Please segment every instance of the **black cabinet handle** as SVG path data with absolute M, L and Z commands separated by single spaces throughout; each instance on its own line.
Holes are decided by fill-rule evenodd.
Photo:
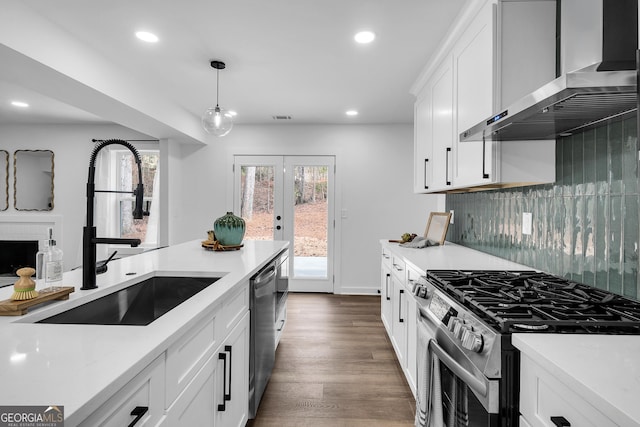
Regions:
M 226 402 L 231 400 L 231 395 L 232 373 L 232 346 L 226 344 L 225 348 L 225 352 L 229 352 L 229 372 L 228 389 L 229 393 L 225 394 L 225 398 Z
M 285 324 L 285 320 L 283 319 L 282 318 L 281 323 L 280 327 L 276 330 L 279 332 L 283 330 Z
M 388 272 L 386 275 L 386 281 L 385 285 L 386 289 L 386 300 L 388 300 L 389 301 L 391 299 L 389 295 L 389 285 L 390 275 Z
M 427 167 L 429 160 L 430 159 L 425 158 L 424 169 L 424 188 L 427 189 L 430 187 L 427 184 Z
M 399 292 L 399 322 L 403 324 L 404 320 L 402 316 L 402 295 L 404 294 L 404 290 L 402 288 Z
M 279 224 L 277 227 L 276 225 L 276 229 L 279 230 L 282 228 Z
M 226 409 L 226 391 L 227 387 L 226 384 L 226 380 L 227 374 L 226 376 L 227 366 L 227 357 L 226 353 L 219 353 L 219 360 L 223 360 L 224 365 L 223 366 L 223 394 L 222 404 L 218 404 L 218 411 L 225 411 Z
M 447 147 L 446 150 L 446 168 L 445 177 L 446 185 L 449 186 L 451 185 L 451 181 L 449 179 L 449 154 L 451 151 L 451 147 Z
M 486 173 L 486 140 L 484 135 L 483 133 L 482 144 L 483 142 L 482 151 L 482 156 L 483 154 L 482 163 L 482 175 L 483 179 L 485 179 L 489 178 L 489 174 Z
M 147 407 L 138 406 L 134 408 L 130 414 L 131 416 L 135 416 L 136 417 L 128 426 L 128 427 L 132 427 L 147 413 L 149 408 Z
M 550 417 L 550 419 L 553 424 L 558 427 L 570 427 L 571 425 L 569 421 L 565 418 L 561 416 L 554 416 Z

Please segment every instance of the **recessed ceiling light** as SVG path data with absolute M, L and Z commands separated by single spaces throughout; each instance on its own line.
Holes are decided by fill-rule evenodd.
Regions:
M 143 41 L 147 42 L 152 43 L 158 42 L 158 37 L 154 34 L 149 32 L 143 31 L 139 31 L 135 33 L 136 37 Z
M 12 101 L 11 104 L 12 105 L 16 107 L 25 108 L 29 107 L 29 104 L 25 102 L 19 101 Z
M 371 31 L 362 31 L 355 34 L 354 38 L 356 42 L 363 44 L 371 43 L 375 38 L 375 34 Z
M 358 111 L 354 110 L 349 110 L 344 113 L 348 116 L 356 116 L 358 115 Z

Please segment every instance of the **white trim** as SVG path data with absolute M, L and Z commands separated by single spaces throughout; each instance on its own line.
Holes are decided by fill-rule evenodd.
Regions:
M 48 239 L 47 232 L 48 228 L 53 228 L 53 237 L 59 247 L 63 246 L 63 220 L 61 215 L 39 214 L 24 214 L 22 215 L 0 216 L 0 240 L 31 240 L 38 241 Z

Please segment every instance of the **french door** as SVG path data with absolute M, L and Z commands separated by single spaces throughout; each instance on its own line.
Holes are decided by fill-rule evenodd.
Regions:
M 334 178 L 335 158 L 331 156 L 254 156 L 236 155 L 234 159 L 234 211 L 244 218 L 247 225 L 245 240 L 286 240 L 290 242 L 289 287 L 290 291 L 307 292 L 333 292 L 334 250 Z

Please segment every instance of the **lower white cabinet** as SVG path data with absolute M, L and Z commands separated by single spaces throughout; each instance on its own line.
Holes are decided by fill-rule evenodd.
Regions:
M 381 318 L 389 336 L 392 332 L 392 297 L 391 276 L 392 260 L 390 252 L 385 247 L 382 250 L 381 275 Z
M 143 426 L 155 426 L 163 418 L 164 408 L 165 358 L 163 354 L 146 367 L 134 378 L 110 398 L 91 415 L 79 425 L 83 427 L 117 427 L 135 425 L 136 427 Z
M 603 427 L 619 426 L 598 409 L 585 400 L 568 386 L 560 381 L 550 372 L 523 353 L 521 359 L 521 381 L 520 402 L 521 422 L 521 426 L 537 427 L 560 426 Z
M 167 411 L 166 416 L 161 425 L 165 427 L 182 426 L 201 426 L 240 427 L 245 425 L 248 419 L 248 371 L 249 349 L 249 312 L 241 320 L 224 342 L 208 359 Z
M 408 266 L 403 258 L 391 253 L 387 248 L 383 248 L 381 268 L 381 316 L 399 362 L 414 396 L 416 392 L 417 362 L 417 338 L 418 304 L 412 292 L 414 282 L 424 273 Z
M 172 344 L 156 359 L 139 373 L 79 425 L 84 427 L 109 426 L 160 426 L 165 427 L 196 426 L 243 427 L 248 419 L 249 359 L 249 283 L 245 282 L 225 298 L 205 316 L 190 327 L 189 331 Z

